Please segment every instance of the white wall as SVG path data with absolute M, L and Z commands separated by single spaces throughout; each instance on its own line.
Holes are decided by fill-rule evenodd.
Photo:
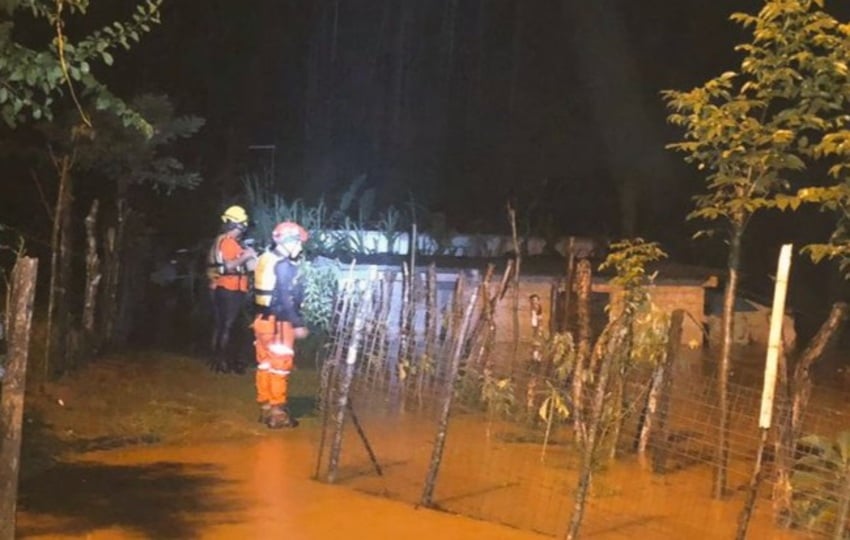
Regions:
M 417 252 L 424 255 L 448 255 L 466 257 L 499 257 L 514 250 L 512 237 L 507 235 L 480 234 L 466 235 L 461 234 L 453 235 L 440 242 L 427 233 L 417 234 Z M 391 237 L 382 231 L 358 230 L 326 230 L 318 233 L 326 242 L 331 243 L 347 237 L 351 245 L 362 248 L 362 253 L 375 254 L 391 254 L 408 255 L 410 251 L 410 232 L 396 233 Z M 577 257 L 586 257 L 600 250 L 601 246 L 591 238 L 573 237 L 572 251 Z M 529 237 L 519 242 L 526 246 L 528 255 L 542 255 L 546 247 L 546 240 L 540 237 Z M 570 249 L 570 237 L 562 237 L 555 242 L 553 249 L 564 257 Z

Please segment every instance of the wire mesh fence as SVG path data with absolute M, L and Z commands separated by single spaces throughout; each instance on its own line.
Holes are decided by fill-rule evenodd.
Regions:
M 548 315 L 534 298 L 519 298 L 509 266 L 501 277 L 491 267 L 482 273 L 439 274 L 433 267 L 416 272 L 384 270 L 343 278 L 323 370 L 320 406 L 323 423 L 316 464 L 316 478 L 359 490 L 559 537 L 564 535 L 583 500 L 582 537 L 595 538 L 734 538 L 759 455 L 764 472 L 755 486 L 758 497 L 748 524 L 748 538 L 845 537 L 850 490 L 850 416 L 845 410 L 848 396 L 838 390 L 817 387 L 798 424 L 801 435 L 789 443 L 781 434 L 792 414 L 793 396 L 780 391 L 766 447 L 760 446 L 759 412 L 761 393 L 757 356 L 741 353 L 733 358 L 734 376 L 728 387 L 729 442 L 725 497 L 717 500 L 711 496 L 721 455 L 718 449 L 720 397 L 711 354 L 671 345 L 664 360 L 654 363 L 614 364 L 601 384 L 605 361 L 589 366 L 583 376 L 585 388 L 576 391 L 576 363 L 557 362 L 581 347 L 568 334 L 546 332 Z M 581 496 L 583 477 L 589 477 L 588 497 Z M 599 322 L 592 333 L 598 341 L 604 322 Z

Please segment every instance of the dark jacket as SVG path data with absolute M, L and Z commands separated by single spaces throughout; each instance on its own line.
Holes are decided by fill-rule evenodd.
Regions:
M 304 296 L 304 288 L 299 275 L 299 263 L 285 257 L 275 265 L 275 286 L 270 305 L 268 309 L 268 314 L 274 315 L 277 320 L 289 322 L 296 328 L 305 326 L 301 312 L 301 306 Z

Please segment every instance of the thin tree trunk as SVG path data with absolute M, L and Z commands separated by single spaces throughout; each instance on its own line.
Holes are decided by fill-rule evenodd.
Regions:
M 411 289 L 412 277 L 407 262 L 402 263 L 402 296 L 399 317 L 399 345 L 396 366 L 397 385 L 394 391 L 398 391 L 399 404 L 404 410 L 407 393 L 407 386 L 409 382 L 409 378 L 413 365 L 410 346 L 412 330 L 410 326 L 411 319 L 410 314 L 412 308 L 412 293 Z
M 427 274 L 426 297 L 426 311 L 424 319 L 424 332 L 425 336 L 424 353 L 424 357 L 420 363 L 420 376 L 418 392 L 420 401 L 422 402 L 426 379 L 433 376 L 436 369 L 436 357 L 435 359 L 437 329 L 438 325 L 437 312 L 438 307 L 437 302 L 437 290 L 436 267 L 433 263 L 428 267 Z M 429 371 L 427 374 L 423 371 L 426 366 Z
M 128 213 L 126 200 L 120 197 L 116 203 L 117 219 L 116 226 L 108 230 L 105 247 L 106 263 L 106 273 L 103 293 L 102 328 L 102 338 L 107 346 L 112 345 L 115 329 L 115 325 L 119 310 L 118 294 L 122 269 L 121 262 L 127 217 Z
M 728 393 L 733 335 L 734 315 L 734 305 L 737 294 L 740 260 L 741 243 L 743 228 L 736 225 L 730 240 L 728 264 L 728 280 L 725 287 L 722 321 L 722 346 L 717 375 L 717 385 L 719 412 L 718 440 L 715 473 L 712 494 L 715 499 L 720 499 L 726 494 L 729 454 L 729 433 L 731 412 L 729 406 Z
M 585 377 L 585 371 L 590 365 L 591 345 L 590 314 L 590 302 L 592 275 L 591 264 L 584 258 L 578 264 L 576 274 L 578 333 L 577 351 L 572 380 L 573 422 L 575 440 L 581 444 L 585 435 L 585 429 L 583 417 L 583 385 Z
M 552 281 L 550 288 L 550 314 L 548 328 L 550 337 L 560 332 L 560 323 L 562 308 L 562 303 L 559 299 L 560 295 L 560 291 L 564 278 L 557 278 Z
M 18 259 L 12 273 L 9 305 L 10 311 L 7 315 L 7 321 L 11 326 L 8 330 L 8 357 L 2 385 L 2 401 L 0 401 L 0 424 L 3 428 L 2 439 L 0 443 L 0 540 L 11 540 L 15 538 L 15 519 L 20 461 L 20 452 L 28 354 L 37 269 L 37 259 L 24 257 Z
M 475 364 L 478 368 L 487 368 L 491 367 L 490 356 L 489 356 L 496 332 L 496 326 L 494 318 L 494 314 L 499 301 L 507 288 L 513 267 L 513 261 L 508 261 L 507 265 L 498 289 L 491 295 L 488 294 L 489 287 L 482 287 L 482 294 L 486 295 L 483 304 L 483 310 L 480 316 L 481 320 L 478 332 L 482 334 Z M 490 276 L 493 266 L 489 264 L 486 276 Z
M 565 293 L 563 305 L 561 309 L 561 325 L 558 331 L 573 331 L 569 324 L 570 318 L 570 312 L 575 272 L 575 249 L 574 245 L 575 239 L 571 235 L 568 245 L 567 262 L 565 274 L 566 283 L 565 288 Z
M 61 230 L 59 238 L 60 257 L 58 283 L 55 306 L 54 342 L 56 346 L 54 364 L 61 371 L 65 371 L 73 366 L 78 356 L 77 343 L 73 338 L 77 335 L 76 330 L 71 327 L 69 294 L 72 288 L 72 268 L 73 240 L 72 225 L 73 215 L 72 211 L 73 201 L 73 177 L 71 173 L 74 158 L 66 158 L 67 162 L 65 173 L 67 177 L 61 219 Z
M 614 389 L 609 399 L 611 408 L 613 412 L 610 417 L 612 424 L 610 439 L 611 443 L 608 452 L 608 460 L 613 461 L 616 457 L 617 450 L 627 407 L 625 403 L 625 374 L 623 365 L 618 364 L 614 366 L 612 375 L 616 378 L 613 382 Z M 631 337 L 627 340 L 631 343 Z M 629 334 L 632 334 L 630 329 Z M 632 347 L 629 344 L 628 348 Z
M 447 436 L 448 425 L 455 393 L 455 385 L 459 371 L 462 356 L 470 322 L 477 300 L 478 289 L 474 288 L 461 323 L 458 330 L 451 359 L 450 371 L 445 390 L 438 429 L 435 441 L 422 495 L 420 500 L 420 504 L 427 507 L 432 506 L 435 487 L 438 475 Z
M 626 328 L 617 328 L 617 324 L 612 322 L 609 326 L 610 332 L 603 332 L 599 339 L 604 341 L 596 345 L 602 356 L 598 375 L 596 380 L 590 420 L 587 429 L 584 445 L 578 484 L 568 530 L 565 536 L 566 540 L 577 540 L 579 536 L 588 494 L 591 482 L 597 443 L 605 400 L 609 376 L 616 355 L 626 332 Z M 604 340 L 609 340 L 606 344 Z
M 661 377 L 657 415 L 650 417 L 649 438 L 654 441 L 653 472 L 659 474 L 666 472 L 666 464 L 670 442 L 668 418 L 673 384 L 673 371 L 680 346 L 683 327 L 684 310 L 675 310 L 672 314 L 665 358 Z
M 83 315 L 82 320 L 87 342 L 94 351 L 97 347 L 94 342 L 95 320 L 98 287 L 101 279 L 100 266 L 100 259 L 98 254 L 97 245 L 96 229 L 99 201 L 95 199 L 85 220 L 87 245 L 86 256 L 86 283 Z
M 508 215 L 510 223 L 512 235 L 512 239 L 515 252 L 514 277 L 514 285 L 513 312 L 512 324 L 513 330 L 513 357 L 512 362 L 516 362 L 518 353 L 520 337 L 519 306 L 520 272 L 522 256 L 518 240 L 515 209 L 509 205 L 508 208 Z
M 541 450 L 541 463 L 545 463 L 545 458 L 555 414 L 555 394 L 550 390 L 550 395 L 547 410 L 546 423 L 546 427 L 544 435 L 544 438 Z
M 658 365 L 654 368 L 644 409 L 639 420 L 636 440 L 634 445 L 642 464 L 645 463 L 646 451 L 649 446 L 649 441 L 653 426 L 654 419 L 658 410 L 661 388 L 664 378 L 664 363 Z
M 791 402 L 790 410 L 781 421 L 775 448 L 776 462 L 776 478 L 773 489 L 773 508 L 775 521 L 781 526 L 788 527 L 791 523 L 791 500 L 792 490 L 790 479 L 796 443 L 801 434 L 803 414 L 807 406 L 812 387 L 810 371 L 815 362 L 821 357 L 826 347 L 837 334 L 839 329 L 847 318 L 850 307 L 845 302 L 835 302 L 827 318 L 801 355 L 796 364 L 789 394 Z
M 69 209 L 67 205 L 69 198 L 67 193 L 70 189 L 70 176 L 71 160 L 68 155 L 61 158 L 54 158 L 54 165 L 57 171 L 59 183 L 53 218 L 51 237 L 51 256 L 45 343 L 43 363 L 43 378 L 45 382 L 51 375 L 51 368 L 56 369 L 52 364 L 57 354 L 58 333 L 54 329 L 60 300 L 61 274 L 60 269 L 63 263 L 69 262 L 62 260 L 62 237 L 64 216 Z

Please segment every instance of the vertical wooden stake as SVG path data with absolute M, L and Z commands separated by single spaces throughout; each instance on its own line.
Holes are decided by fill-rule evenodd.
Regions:
M 477 300 L 478 288 L 473 288 L 467 307 L 455 339 L 450 369 L 449 377 L 446 383 L 445 394 L 437 434 L 427 475 L 421 499 L 420 504 L 427 507 L 433 505 L 433 495 L 446 441 L 448 425 L 455 392 L 455 384 L 458 374 L 469 324 Z
M 2 382 L 2 402 L 0 402 L 0 425 L 4 429 L 0 443 L 0 540 L 13 540 L 15 536 L 15 519 L 20 461 L 20 451 L 27 366 L 33 305 L 35 292 L 37 268 L 37 259 L 26 257 L 18 258 L 12 273 L 9 307 L 11 312 L 7 314 L 7 321 L 11 326 L 8 330 L 8 357 L 5 375 Z
M 334 483 L 337 477 L 341 452 L 346 412 L 348 404 L 348 396 L 355 369 L 356 362 L 361 344 L 364 325 L 366 316 L 370 313 L 371 295 L 372 291 L 371 282 L 366 287 L 357 309 L 353 327 L 351 341 L 347 350 L 344 365 L 340 366 L 342 368 L 341 379 L 339 385 L 334 422 L 335 429 L 330 452 L 327 482 Z
M 747 535 L 747 530 L 754 507 L 762 473 L 762 457 L 764 453 L 768 432 L 771 426 L 778 360 L 782 343 L 781 335 L 785 309 L 785 303 L 791 262 L 792 244 L 784 244 L 781 249 L 779 258 L 771 317 L 760 414 L 759 420 L 760 436 L 754 468 L 750 482 L 746 501 L 739 517 L 736 540 L 744 540 Z

